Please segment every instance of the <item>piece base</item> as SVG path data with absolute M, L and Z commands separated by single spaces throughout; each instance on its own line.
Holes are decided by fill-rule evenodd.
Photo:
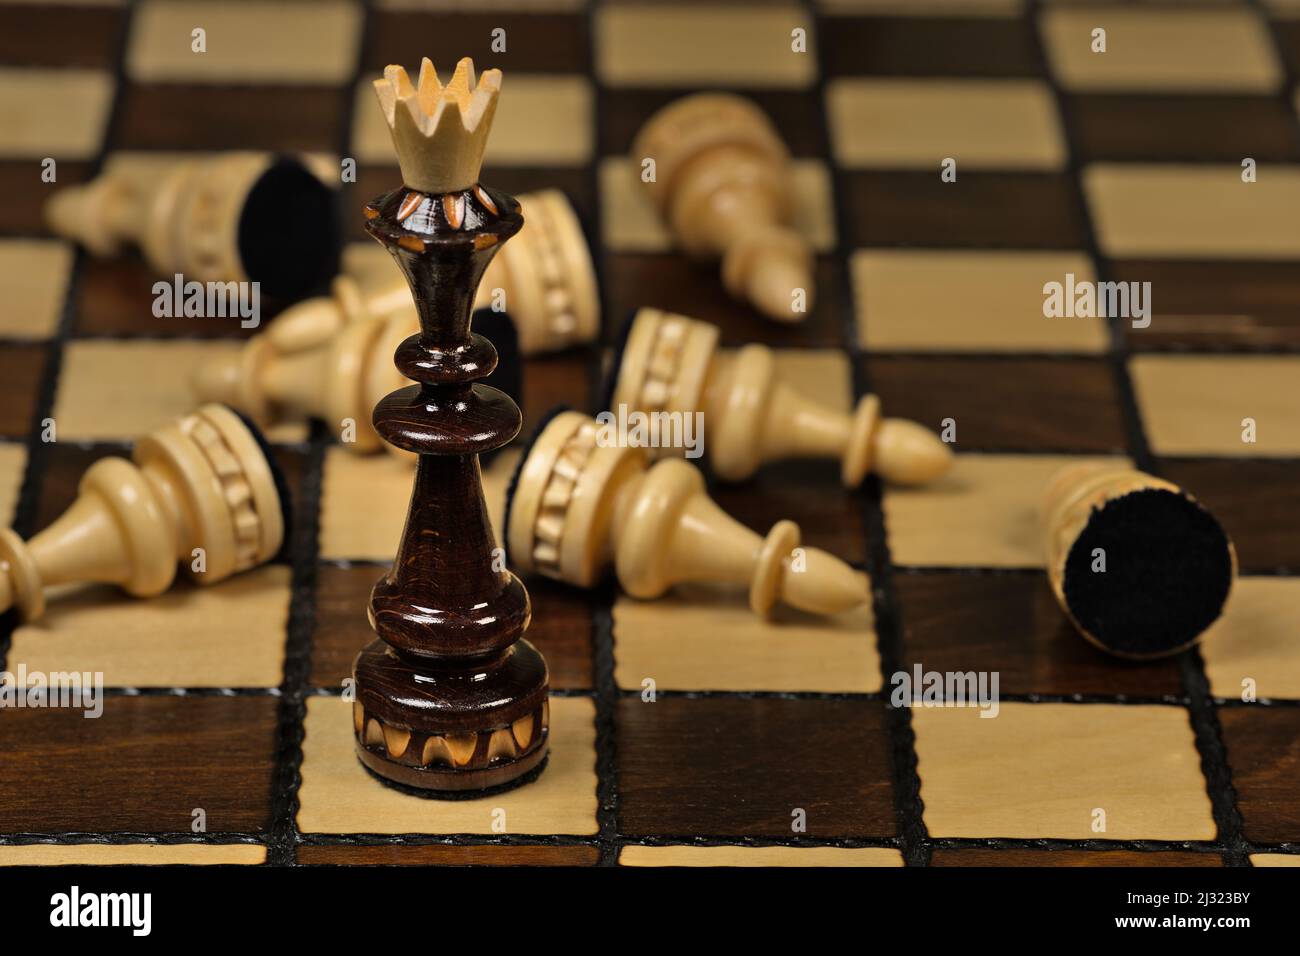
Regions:
M 411 795 L 438 799 L 469 799 L 503 792 L 528 783 L 537 778 L 545 767 L 550 748 L 545 744 L 516 760 L 482 769 L 460 771 L 447 769 L 421 769 L 391 761 L 367 748 L 360 741 L 353 741 L 357 755 L 364 768 L 383 783 Z

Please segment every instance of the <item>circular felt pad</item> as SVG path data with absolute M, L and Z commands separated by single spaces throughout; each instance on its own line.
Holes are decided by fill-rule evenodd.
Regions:
M 1165 489 L 1145 489 L 1117 497 L 1094 511 L 1067 556 L 1064 578 L 1065 599 L 1070 612 L 1082 629 L 1107 649 L 1125 656 L 1152 657 L 1177 651 L 1195 641 L 1205 629 L 1219 617 L 1233 582 L 1234 564 L 1229 539 L 1214 517 L 1190 497 Z
M 245 202 L 239 222 L 238 243 L 241 263 L 250 281 L 257 281 L 268 296 L 287 301 L 295 301 L 321 290 L 337 274 L 341 242 L 336 213 L 334 192 L 297 161 L 285 158 L 274 162 L 254 184 Z

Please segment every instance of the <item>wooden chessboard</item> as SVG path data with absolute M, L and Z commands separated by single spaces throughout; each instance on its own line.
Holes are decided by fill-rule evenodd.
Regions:
M 349 456 L 317 425 L 272 433 L 292 490 L 294 523 L 287 560 L 205 590 L 182 587 L 148 602 L 96 590 L 55 603 L 44 623 L 0 632 L 7 669 L 102 671 L 112 690 L 99 720 L 61 709 L 0 712 L 0 861 L 546 864 L 1267 865 L 1300 863 L 1300 296 L 1300 3 L 1282 2 L 1123 6 L 1007 0 L 870 0 L 684 5 L 534 0 L 425 4 L 413 0 L 0 6 L 0 516 L 28 535 L 67 506 L 86 464 L 190 406 L 190 370 L 248 336 L 231 320 L 154 318 L 149 271 L 137 257 L 93 261 L 43 230 L 40 159 L 55 157 L 60 186 L 112 164 L 153 164 L 175 152 L 232 148 L 311 152 L 325 171 L 354 156 L 360 174 L 341 189 L 354 269 L 384 254 L 361 233 L 361 204 L 400 182 L 368 81 L 388 63 L 469 56 L 507 72 L 484 181 L 511 192 L 562 187 L 586 221 L 602 278 L 605 345 L 526 362 L 525 431 L 556 401 L 590 409 L 609 346 L 628 311 L 649 304 L 719 323 L 726 344 L 769 343 L 799 387 L 845 407 L 864 389 L 878 392 L 889 414 L 957 427 L 958 466 L 933 489 L 842 491 L 834 463 L 773 466 L 745 485 L 711 487 L 719 503 L 759 531 L 793 517 L 806 539 L 871 572 L 875 608 L 833 623 L 789 616 L 761 625 L 735 600 L 688 595 L 652 604 L 530 580 L 535 612 L 530 636 L 551 663 L 553 756 L 538 783 L 494 798 L 449 802 L 406 797 L 369 779 L 354 759 L 344 680 L 368 632 L 364 600 L 397 542 L 412 472 L 391 459 Z M 1066 625 L 1046 585 L 1036 512 L 1048 474 L 1081 456 L 1126 457 L 1185 486 L 1217 514 L 1235 542 L 1243 571 L 1228 616 L 1197 652 L 1145 666 L 1098 654 Z M 680 93 L 726 87 L 755 98 L 792 148 L 800 224 L 817 249 L 817 303 L 805 324 L 778 327 L 726 297 L 715 274 L 674 254 L 632 177 L 627 150 L 643 119 Z M 1152 324 L 1044 317 L 1042 284 L 1078 278 L 1153 283 Z M 930 671 L 998 671 L 1001 711 L 889 707 L 890 675 L 918 664 Z M 506 450 L 485 475 L 496 516 L 516 452 Z M 1088 52 L 1092 27 L 1108 29 L 1108 53 Z M 193 27 L 206 29 L 207 53 L 189 52 Z M 940 181 L 942 158 L 957 158 L 957 182 Z M 506 29 L 507 54 L 489 51 L 495 27 Z M 1241 182 L 1243 158 L 1257 161 L 1258 182 Z M 1242 419 L 1256 419 L 1257 442 L 1242 443 Z M 807 53 L 790 51 L 794 29 L 807 30 Z

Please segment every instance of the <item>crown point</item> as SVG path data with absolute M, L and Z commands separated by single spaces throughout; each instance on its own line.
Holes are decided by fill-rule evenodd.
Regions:
M 444 87 L 431 60 L 424 57 L 414 87 L 404 67 L 391 65 L 384 70 L 384 78 L 373 83 L 389 127 L 407 187 L 433 194 L 463 191 L 476 183 L 501 84 L 501 71 L 494 69 L 484 71 L 476 84 L 472 59 L 461 58 L 450 80 Z

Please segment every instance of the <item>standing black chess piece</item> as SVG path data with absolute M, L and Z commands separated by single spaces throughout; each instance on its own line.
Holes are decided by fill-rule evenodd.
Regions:
M 493 344 L 470 330 L 474 294 L 490 258 L 524 223 L 515 199 L 476 183 L 501 81 L 500 71 L 487 71 L 475 86 L 471 61 L 464 59 L 445 88 L 426 58 L 415 86 L 401 67 L 389 66 L 376 87 L 399 157 L 405 185 L 365 206 L 366 229 L 391 252 L 410 284 L 422 330 L 398 346 L 394 362 L 403 375 L 418 383 L 389 394 L 374 410 L 374 428 L 386 442 L 419 456 L 407 522 L 392 569 L 373 587 L 368 614 L 378 638 L 361 651 L 354 664 L 356 749 L 361 762 L 385 780 L 431 792 L 475 791 L 519 782 L 544 762 L 548 742 L 548 674 L 543 658 L 522 636 L 530 621 L 530 601 L 523 584 L 506 569 L 489 520 L 481 484 L 479 455 L 508 443 L 522 427 L 519 409 L 508 396 L 481 383 L 498 363 Z

